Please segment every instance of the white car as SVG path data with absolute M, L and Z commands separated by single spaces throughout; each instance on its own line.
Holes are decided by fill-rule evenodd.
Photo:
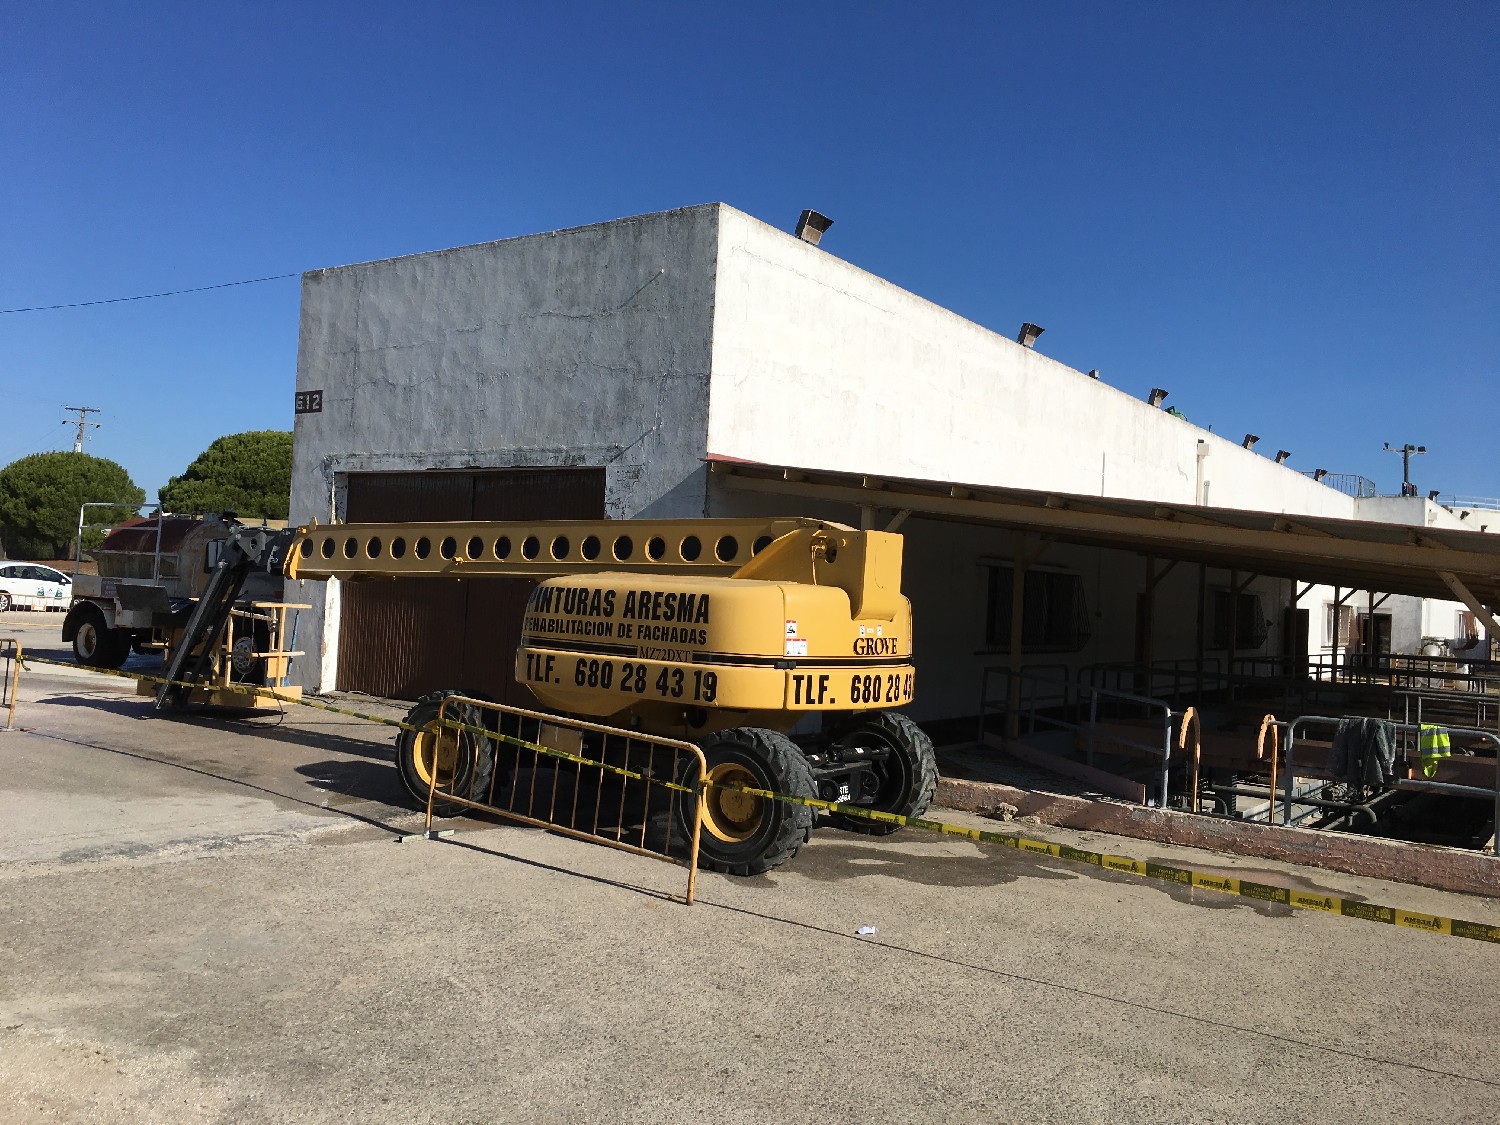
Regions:
M 66 610 L 71 597 L 71 577 L 50 567 L 32 563 L 0 563 L 0 612 L 20 608 Z

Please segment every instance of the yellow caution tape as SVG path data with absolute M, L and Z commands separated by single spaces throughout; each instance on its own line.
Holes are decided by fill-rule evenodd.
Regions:
M 755 788 L 702 781 L 702 787 L 732 791 L 830 812 L 1002 846 L 1129 875 L 1306 910 L 1381 923 L 1432 933 L 1500 944 L 1500 926 L 1416 912 L 1338 896 L 1313 893 L 1128 857 L 1083 850 L 1068 845 L 855 806 Z M 412 731 L 430 730 L 438 726 L 471 732 L 486 738 L 630 779 L 646 781 L 685 793 L 696 792 L 696 787 L 685 786 L 481 727 L 452 720 L 430 723 L 423 727 L 303 698 L 279 695 L 271 689 L 235 686 L 215 690 L 239 691 Z M 174 683 L 163 678 L 103 669 L 87 670 L 157 684 Z M 27 655 L 21 660 L 73 668 L 75 664 Z M 200 686 L 177 682 L 174 686 Z

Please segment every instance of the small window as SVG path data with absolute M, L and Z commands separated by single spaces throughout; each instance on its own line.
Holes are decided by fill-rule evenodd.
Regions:
M 1352 644 L 1358 633 L 1353 606 L 1347 604 L 1336 607 L 1331 603 L 1324 603 L 1325 612 L 1324 617 L 1323 642 L 1324 646 L 1332 646 L 1336 643 L 1340 648 L 1346 648 Z M 1335 619 L 1335 607 L 1338 611 Z
M 1237 596 L 1237 601 L 1232 603 L 1230 590 L 1221 589 L 1213 591 L 1213 609 L 1210 648 L 1228 650 L 1232 616 L 1234 620 L 1234 648 L 1238 651 L 1258 649 L 1266 642 L 1269 629 L 1259 594 L 1243 592 Z M 1232 605 L 1237 612 L 1231 614 Z
M 1082 579 L 1078 574 L 1032 569 L 1025 573 L 1023 592 L 1022 646 L 1023 652 L 1077 652 L 1090 640 L 1091 632 Z M 1007 649 L 1010 643 L 1013 578 L 1013 568 L 1008 565 L 989 565 L 986 645 L 992 648 Z

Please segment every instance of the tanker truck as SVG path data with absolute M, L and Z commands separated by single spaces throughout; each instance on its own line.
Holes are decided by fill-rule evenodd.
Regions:
M 235 528 L 245 526 L 229 512 L 221 515 L 177 515 L 159 512 L 148 518 L 134 519 L 109 529 L 100 546 L 89 552 L 97 563 L 98 575 L 75 573 L 70 607 L 62 625 L 62 640 L 71 642 L 76 660 L 87 666 L 113 669 L 121 667 L 132 652 L 165 651 L 172 630 L 187 621 L 195 601 L 202 596 L 217 568 L 221 550 Z M 267 647 L 251 627 L 235 639 L 233 660 L 236 679 L 247 680 L 261 666 L 254 654 Z M 283 583 L 281 575 L 251 574 L 237 597 L 247 611 L 251 602 L 279 602 Z

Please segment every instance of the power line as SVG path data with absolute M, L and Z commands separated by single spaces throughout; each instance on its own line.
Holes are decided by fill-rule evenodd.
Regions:
M 285 273 L 285 274 L 235 281 L 204 286 L 131 296 L 40 306 L 0 309 L 0 314 L 22 313 L 94 306 L 181 295 L 297 277 L 299 273 Z
M 7 464 L 17 459 L 17 450 L 35 445 L 39 441 L 43 444 L 47 444 L 53 435 L 49 430 L 38 438 L 29 439 L 13 449 L 11 453 L 4 455 L 4 459 Z M 58 423 L 58 428 L 70 426 L 69 422 L 65 420 Z

